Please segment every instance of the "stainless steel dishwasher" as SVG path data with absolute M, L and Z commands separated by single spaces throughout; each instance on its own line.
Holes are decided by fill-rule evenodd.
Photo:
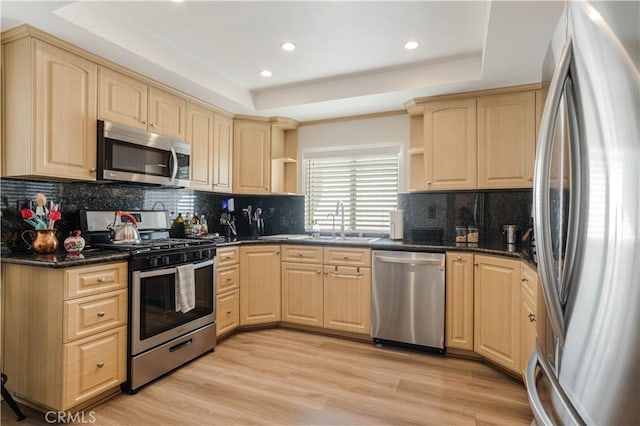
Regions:
M 445 254 L 373 250 L 372 255 L 372 335 L 376 343 L 387 341 L 422 346 L 444 352 L 445 290 Z

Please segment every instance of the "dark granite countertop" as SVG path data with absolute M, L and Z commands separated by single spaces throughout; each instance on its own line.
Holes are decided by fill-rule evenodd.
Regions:
M 352 240 L 340 241 L 316 238 L 296 239 L 268 239 L 258 238 L 242 237 L 235 240 L 219 243 L 215 246 L 220 247 L 253 244 L 281 244 L 304 245 L 318 245 L 342 247 L 361 247 L 379 250 L 437 252 L 460 251 L 505 256 L 522 260 L 535 267 L 531 253 L 528 247 L 518 247 L 510 249 L 501 242 L 482 242 L 475 244 L 462 244 L 454 242 L 444 242 L 440 244 L 419 244 L 374 237 L 357 241 Z M 60 268 L 71 267 L 122 260 L 126 260 L 129 256 L 127 252 L 99 249 L 90 249 L 82 252 L 80 256 L 73 256 L 61 251 L 51 254 L 38 254 L 31 252 L 12 253 L 1 257 L 0 262 L 35 266 Z
M 0 261 L 4 263 L 8 263 L 25 265 L 42 267 L 63 268 L 89 265 L 99 263 L 104 263 L 129 259 L 129 253 L 120 251 L 97 249 L 90 249 L 82 252 L 77 256 L 70 255 L 64 251 L 60 251 L 50 254 L 38 254 L 30 251 L 26 252 L 12 253 L 7 255 L 3 255 Z
M 527 245 L 508 247 L 501 241 L 487 241 L 476 243 L 457 243 L 453 241 L 439 244 L 422 244 L 373 237 L 360 241 L 338 241 L 327 239 L 314 238 L 298 239 L 277 239 L 271 238 L 267 239 L 259 238 L 241 237 L 235 240 L 217 244 L 217 247 L 252 244 L 280 244 L 303 245 L 315 245 L 357 247 L 370 248 L 376 250 L 412 251 L 427 252 L 441 252 L 456 251 L 471 252 L 480 254 L 497 255 L 519 259 L 525 261 L 532 266 L 536 266 L 530 249 Z

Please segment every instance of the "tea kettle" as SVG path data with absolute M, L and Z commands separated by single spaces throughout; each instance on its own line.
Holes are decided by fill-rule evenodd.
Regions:
M 137 221 L 131 214 L 120 211 L 116 211 L 114 219 L 114 223 L 107 226 L 107 227 L 111 232 L 111 242 L 123 244 L 128 243 L 140 243 L 140 236 L 137 227 Z M 123 216 L 127 217 L 131 222 L 122 222 L 120 218 Z

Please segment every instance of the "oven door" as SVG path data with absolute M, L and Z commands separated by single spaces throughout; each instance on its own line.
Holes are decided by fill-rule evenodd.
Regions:
M 215 264 L 213 259 L 194 264 L 195 282 L 195 308 L 187 313 L 176 312 L 175 288 L 177 280 L 177 271 L 175 267 L 145 271 L 136 271 L 132 273 L 132 323 L 131 350 L 132 355 L 136 355 L 215 321 Z

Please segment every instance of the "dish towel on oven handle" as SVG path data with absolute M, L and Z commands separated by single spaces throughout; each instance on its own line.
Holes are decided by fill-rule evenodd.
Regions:
M 175 288 L 176 312 L 186 313 L 195 308 L 195 273 L 193 264 L 187 264 L 187 265 L 176 266 L 177 274 L 177 280 Z

